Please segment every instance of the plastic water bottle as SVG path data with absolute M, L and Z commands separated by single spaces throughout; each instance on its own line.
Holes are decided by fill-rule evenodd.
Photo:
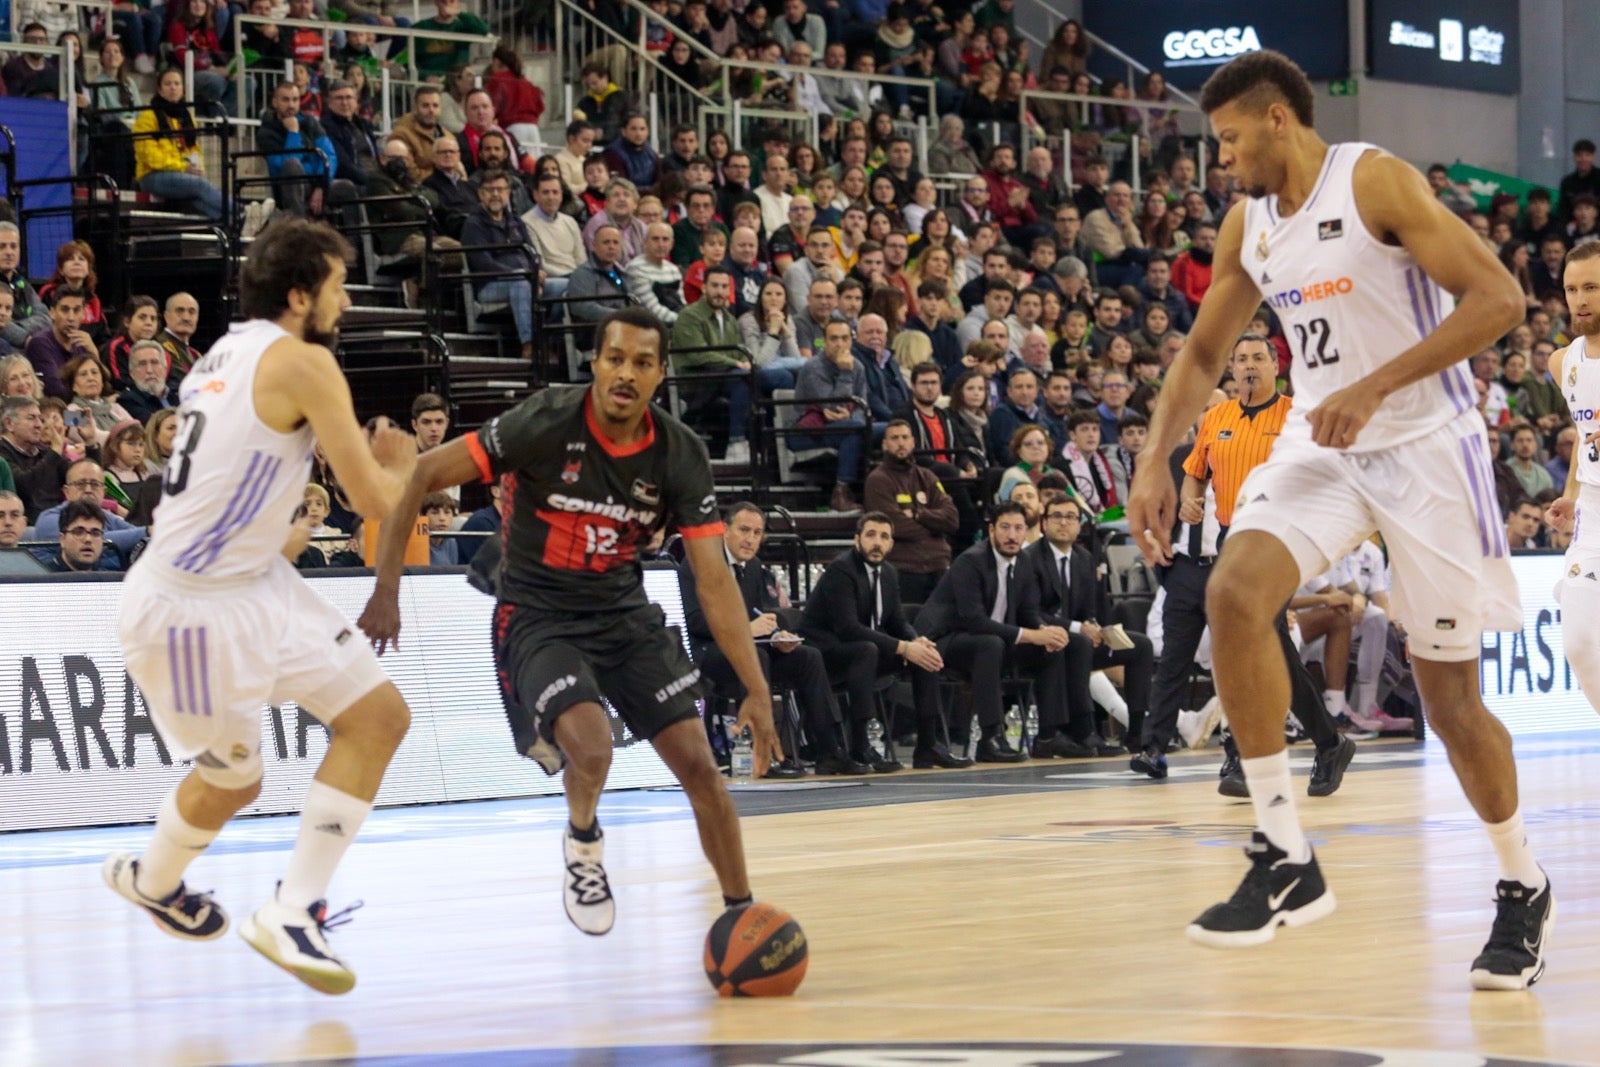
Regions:
M 1022 713 L 1018 706 L 1013 705 L 1008 709 L 1005 719 L 1005 735 L 1008 741 L 1014 746 L 1020 744 L 1022 735 L 1023 721 Z
M 753 746 L 749 730 L 745 728 L 738 733 L 731 751 L 730 776 L 733 781 L 748 782 L 752 780 L 753 764 Z

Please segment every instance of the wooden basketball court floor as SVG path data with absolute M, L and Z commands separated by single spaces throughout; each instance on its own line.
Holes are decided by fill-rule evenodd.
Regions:
M 320 997 L 264 962 L 234 935 L 198 946 L 170 940 L 101 885 L 98 863 L 108 849 L 139 846 L 145 827 L 12 835 L 0 841 L 0 1065 L 193 1065 L 325 1062 L 371 1065 L 696 1064 L 784 1063 L 826 1067 L 883 1067 L 894 1064 L 1380 1064 L 1439 1067 L 1530 1061 L 1600 1065 L 1600 800 L 1591 781 L 1600 765 L 1600 730 L 1518 742 L 1524 810 L 1560 903 L 1546 978 L 1529 993 L 1472 993 L 1466 972 L 1492 921 L 1493 855 L 1436 742 L 1366 743 L 1338 795 L 1300 803 L 1341 906 L 1333 917 L 1254 951 L 1220 952 L 1189 945 L 1183 925 L 1237 883 L 1251 807 L 1215 794 L 1216 750 L 1176 757 L 1167 783 L 1149 783 L 1113 759 L 962 772 L 905 773 L 827 788 L 739 792 L 756 895 L 793 911 L 810 936 L 811 970 L 798 996 L 785 1000 L 718 1000 L 701 974 L 701 941 L 720 904 L 683 798 L 673 790 L 608 794 L 601 807 L 619 918 L 609 937 L 586 938 L 567 923 L 559 901 L 561 807 L 555 798 L 382 811 L 372 817 L 333 886 L 334 908 L 363 897 L 368 905 L 332 936 L 361 979 L 347 998 Z M 195 888 L 213 888 L 236 920 L 261 900 L 283 868 L 296 823 L 279 817 L 236 823 L 190 873 Z M 1296 773 L 1307 775 L 1309 749 L 1299 747 Z

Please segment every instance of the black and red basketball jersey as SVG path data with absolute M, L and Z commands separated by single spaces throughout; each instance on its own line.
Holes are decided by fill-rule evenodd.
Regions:
M 588 387 L 554 386 L 545 388 L 468 436 L 467 443 L 486 482 L 504 475 L 510 503 L 502 525 L 504 549 L 500 581 L 500 599 L 521 605 L 561 612 L 607 612 L 635 608 L 646 603 L 637 551 L 662 527 L 674 528 L 686 538 L 721 536 L 722 530 L 707 451 L 701 439 L 677 420 L 654 406 L 647 413 L 645 438 L 621 447 L 605 437 L 594 423 Z

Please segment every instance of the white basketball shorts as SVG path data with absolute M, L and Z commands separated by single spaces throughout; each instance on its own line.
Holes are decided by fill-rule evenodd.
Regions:
M 1393 618 L 1406 628 L 1414 656 L 1434 661 L 1465 661 L 1479 656 L 1482 630 L 1519 629 L 1522 619 L 1520 596 L 1510 564 L 1503 520 L 1496 502 L 1494 481 L 1481 417 L 1471 409 L 1431 434 L 1388 449 L 1354 454 L 1320 446 L 1298 434 L 1280 439 L 1268 461 L 1249 474 L 1241 489 L 1229 538 L 1251 529 L 1278 536 L 1295 555 L 1302 582 L 1323 571 L 1376 530 L 1383 536 L 1391 561 Z
M 125 581 L 118 630 L 128 672 L 143 692 L 153 721 L 175 756 L 192 759 L 209 752 L 208 763 L 237 768 L 258 759 L 264 706 L 292 701 L 325 724 L 388 680 L 369 644 L 344 614 L 316 593 L 287 560 L 278 559 L 264 575 L 225 585 L 202 581 L 148 558 L 135 565 Z

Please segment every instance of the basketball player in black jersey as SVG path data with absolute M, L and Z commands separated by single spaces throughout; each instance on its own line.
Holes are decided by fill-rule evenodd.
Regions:
M 600 697 L 610 700 L 635 734 L 649 740 L 686 790 L 705 850 L 730 908 L 751 901 L 737 816 L 698 715 L 699 675 L 660 609 L 646 599 L 637 554 L 663 526 L 682 534 L 708 624 L 747 692 L 737 725 L 752 729 L 757 777 L 782 755 L 774 730 L 769 690 L 759 666 L 744 606 L 727 563 L 707 452 L 701 438 L 650 402 L 666 373 L 668 335 L 657 319 L 639 307 L 612 312 L 597 328 L 592 387 L 547 387 L 481 428 L 424 454 L 395 515 L 415 514 L 426 492 L 498 477 L 508 497 L 494 623 L 497 673 L 516 747 L 551 773 L 562 767 L 570 821 L 565 837 L 565 908 L 574 925 L 589 935 L 605 934 L 615 919 L 596 811 L 612 757 L 612 731 Z M 376 589 L 358 623 L 380 652 L 399 635 L 398 587 L 408 523 L 385 523 L 379 542 Z

